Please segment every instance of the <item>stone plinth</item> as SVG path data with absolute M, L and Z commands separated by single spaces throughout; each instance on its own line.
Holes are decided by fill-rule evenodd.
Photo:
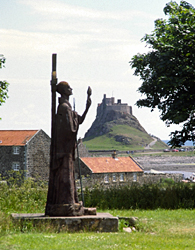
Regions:
M 54 204 L 52 205 L 48 204 L 47 208 L 47 212 L 45 215 L 47 216 L 54 217 L 58 216 L 63 217 L 77 216 L 90 215 L 96 215 L 96 208 L 91 208 L 83 207 L 82 202 L 81 203 L 69 204 Z
M 82 216 L 66 217 L 48 217 L 41 213 L 32 214 L 19 214 L 13 213 L 12 216 L 13 220 L 16 222 L 20 221 L 21 225 L 21 226 L 26 224 L 26 222 L 31 222 L 33 226 L 37 226 L 41 225 L 43 228 L 43 225 L 48 226 L 48 224 L 52 226 L 55 231 L 61 232 L 70 231 L 68 232 L 84 231 L 113 232 L 117 232 L 118 230 L 118 217 L 113 217 L 111 214 L 107 213 L 97 213 L 97 215 L 86 215 Z
M 51 204 L 53 205 L 48 204 L 47 209 L 47 214 L 45 215 L 52 216 L 80 216 L 84 215 L 84 208 L 81 203 L 77 203 L 73 204 Z

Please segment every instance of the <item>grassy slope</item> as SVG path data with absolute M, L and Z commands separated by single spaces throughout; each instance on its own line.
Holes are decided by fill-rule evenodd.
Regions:
M 139 130 L 134 128 L 127 125 L 115 125 L 117 126 L 113 126 L 112 130 L 113 131 L 108 134 L 100 136 L 93 138 L 88 138 L 83 141 L 84 145 L 86 146 L 88 150 L 110 150 L 114 149 L 119 150 L 138 150 L 143 149 L 145 145 L 150 143 L 153 139 L 146 133 L 142 132 Z M 114 138 L 117 135 L 124 136 L 129 138 L 132 144 L 128 145 L 123 144 L 120 142 L 116 142 Z M 165 148 L 164 144 L 160 142 L 157 142 L 153 147 L 154 149 L 161 148 Z

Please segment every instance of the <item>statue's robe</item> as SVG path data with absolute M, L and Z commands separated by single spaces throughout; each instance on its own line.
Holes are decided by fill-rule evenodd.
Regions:
M 59 104 L 55 120 L 54 148 L 53 161 L 50 165 L 50 174 L 49 187 L 48 192 L 47 205 L 62 204 L 74 204 L 79 202 L 75 183 L 74 168 L 75 153 L 77 132 L 79 127 L 79 125 L 82 121 L 81 117 L 74 111 L 72 111 L 72 108 L 68 100 L 60 98 L 59 100 Z M 46 207 L 46 216 L 47 214 L 47 206 Z

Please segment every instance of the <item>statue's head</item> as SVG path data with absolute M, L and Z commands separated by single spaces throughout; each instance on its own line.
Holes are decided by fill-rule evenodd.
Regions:
M 68 83 L 64 81 L 62 81 L 56 85 L 56 91 L 62 95 L 62 96 L 64 95 L 68 96 L 72 95 L 72 89 Z

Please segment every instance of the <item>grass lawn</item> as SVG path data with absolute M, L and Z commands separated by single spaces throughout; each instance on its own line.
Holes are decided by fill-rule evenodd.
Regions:
M 136 227 L 136 232 L 128 233 L 122 231 L 122 227 L 124 226 L 124 221 L 121 221 L 119 227 L 119 232 L 115 233 L 93 233 L 89 232 L 73 233 L 57 233 L 31 229 L 23 233 L 11 226 L 5 230 L 1 230 L 0 245 L 0 249 L 5 250 L 27 250 L 34 249 L 38 250 L 72 249 L 94 249 L 156 249 L 179 249 L 177 250 L 186 249 L 195 249 L 195 210 L 186 210 L 182 209 L 176 210 L 168 210 L 159 209 L 155 210 L 108 210 L 103 212 L 108 212 L 115 216 L 125 216 L 130 217 L 135 216 L 139 218 L 139 221 Z M 1 217 L 6 215 L 2 213 L 0 220 L 0 227 L 2 227 L 6 220 Z M 7 217 L 7 223 L 10 223 Z

